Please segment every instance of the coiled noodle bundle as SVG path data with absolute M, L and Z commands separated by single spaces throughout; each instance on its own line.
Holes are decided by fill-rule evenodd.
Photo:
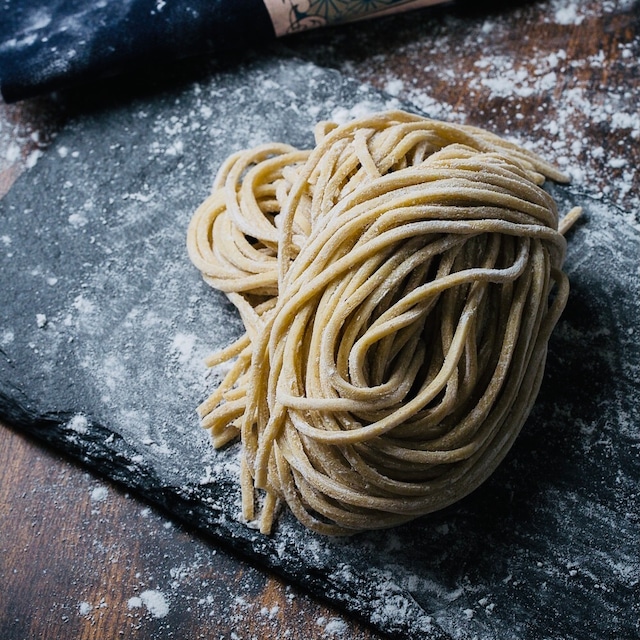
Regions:
M 336 535 L 393 526 L 449 505 L 471 492 L 493 472 L 515 440 L 537 396 L 544 370 L 548 339 L 568 297 L 568 281 L 561 269 L 566 247 L 554 201 L 541 187 L 546 178 L 564 182 L 565 176 L 536 156 L 481 129 L 439 122 L 396 110 L 366 117 L 341 125 L 319 123 L 313 150 L 299 150 L 284 144 L 268 144 L 232 155 L 219 171 L 210 197 L 196 211 L 187 234 L 190 257 L 210 285 L 224 291 L 240 313 L 247 331 L 239 341 L 209 359 L 209 365 L 231 362 L 224 381 L 198 411 L 218 448 L 239 436 L 242 444 L 243 517 L 253 521 L 257 489 L 262 491 L 260 530 L 270 532 L 277 504 L 284 502 L 304 525 L 322 533 Z

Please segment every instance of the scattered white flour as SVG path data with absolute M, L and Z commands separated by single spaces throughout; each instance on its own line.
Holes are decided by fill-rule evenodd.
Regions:
M 72 417 L 68 423 L 68 427 L 75 432 L 81 435 L 86 434 L 88 430 L 88 422 L 87 417 L 81 414 L 77 414 Z
M 620 216 L 640 229 L 640 172 L 633 170 L 639 159 L 640 119 L 637 97 L 630 94 L 626 79 L 636 75 L 640 37 L 624 37 L 623 19 L 616 23 L 616 16 L 635 10 L 632 0 L 550 0 L 532 7 L 525 5 L 494 13 L 483 20 L 461 19 L 449 14 L 432 29 L 425 23 L 409 23 L 393 42 L 393 48 L 387 52 L 375 42 L 375 31 L 354 34 L 359 45 L 354 51 L 371 50 L 373 55 L 349 57 L 330 41 L 324 46 L 313 41 L 313 49 L 300 44 L 301 53 L 377 87 L 403 103 L 413 104 L 431 117 L 484 127 L 526 146 L 557 165 L 570 176 L 575 186 L 597 196 L 603 196 L 622 208 Z M 617 49 L 608 40 L 601 43 L 602 50 L 595 55 L 580 55 L 581 46 L 569 46 L 578 28 L 586 22 L 601 26 L 603 33 L 615 33 Z M 531 33 L 553 28 L 554 37 L 533 39 L 530 34 L 521 34 L 527 42 L 527 56 L 513 56 L 513 14 L 521 21 L 531 20 Z M 531 103 L 538 104 L 542 117 L 527 119 L 523 112 Z M 388 56 L 403 60 L 403 65 L 389 64 Z M 337 112 L 340 118 L 361 114 Z M 594 81 L 587 86 L 584 77 L 591 77 Z M 475 61 L 470 71 L 469 60 Z
M 78 610 L 80 615 L 84 616 L 89 615 L 89 614 L 93 609 L 92 605 L 86 601 L 82 601 L 78 606 Z
M 177 333 L 174 337 L 171 346 L 171 351 L 176 355 L 178 360 L 181 364 L 185 364 L 191 361 L 196 341 L 196 336 L 192 334 Z
M 5 160 L 9 163 L 13 163 L 19 160 L 20 156 L 21 150 L 20 146 L 14 142 L 8 143 L 5 153 Z
M 398 106 L 394 101 L 390 101 L 386 104 L 365 100 L 355 104 L 352 108 L 346 108 L 342 106 L 335 108 L 331 114 L 331 120 L 339 124 L 343 124 L 352 120 L 370 115 L 384 109 L 391 109 Z
M 91 501 L 95 503 L 96 502 L 102 502 L 106 499 L 108 495 L 108 491 L 107 487 L 103 486 L 99 486 L 92 489 L 90 496 Z
M 338 635 L 343 635 L 347 634 L 349 630 L 348 626 L 344 620 L 337 618 L 332 618 L 327 621 L 325 618 L 321 617 L 316 621 L 319 626 L 324 626 L 324 634 L 333 636 Z
M 141 608 L 143 604 L 153 618 L 164 618 L 169 612 L 169 606 L 166 597 L 161 591 L 155 590 L 144 590 L 139 596 L 135 596 L 129 599 L 127 604 L 129 609 Z
M 388 81 L 384 87 L 384 90 L 388 93 L 393 96 L 397 96 L 403 91 L 404 87 L 404 82 L 401 80 L 396 78 Z
M 81 315 L 87 315 L 93 313 L 95 309 L 95 306 L 93 302 L 82 295 L 79 295 L 74 299 L 73 306 Z
M 43 150 L 39 149 L 34 149 L 36 150 L 31 151 L 27 157 L 25 163 L 25 165 L 28 169 L 34 167 L 39 159 L 43 155 Z
M 74 213 L 68 216 L 68 220 L 70 225 L 75 228 L 79 228 L 85 226 L 88 221 L 86 216 L 80 213 Z
M 275 618 L 278 614 L 281 608 L 277 605 L 270 608 L 266 607 L 261 607 L 260 614 L 267 617 L 271 620 Z
M 584 19 L 584 16 L 578 13 L 578 8 L 574 5 L 568 5 L 558 8 L 555 12 L 554 16 L 556 24 L 566 25 L 573 24 L 578 25 L 582 23 Z

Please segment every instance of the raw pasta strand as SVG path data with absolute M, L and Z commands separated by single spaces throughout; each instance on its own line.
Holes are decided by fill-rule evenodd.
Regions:
M 221 167 L 210 196 L 195 212 L 187 234 L 188 253 L 208 284 L 225 292 L 245 323 L 246 335 L 208 360 L 211 365 L 232 362 L 222 383 L 199 408 L 203 426 L 210 430 L 215 447 L 241 439 L 241 484 L 244 518 L 253 520 L 259 512 L 261 532 L 270 533 L 282 504 L 304 525 L 326 535 L 350 535 L 358 531 L 395 526 L 454 503 L 478 487 L 498 466 L 514 442 L 533 406 L 543 377 L 548 340 L 568 298 L 568 280 L 562 269 L 566 247 L 564 233 L 581 213 L 577 207 L 559 224 L 556 203 L 542 187 L 545 180 L 567 181 L 557 169 L 530 152 L 479 128 L 443 123 L 399 110 L 359 118 L 343 125 L 325 122 L 316 125 L 314 148 L 302 151 L 283 144 L 264 145 L 234 154 Z

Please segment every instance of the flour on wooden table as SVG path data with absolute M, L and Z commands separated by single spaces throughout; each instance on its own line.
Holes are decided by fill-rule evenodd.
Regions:
M 618 14 L 634 11 L 634 0 L 611 0 L 607 2 L 592 0 L 554 0 L 506 9 L 483 18 L 477 11 L 473 19 L 456 17 L 455 12 L 443 14 L 432 22 L 407 15 L 394 19 L 393 27 L 398 29 L 391 52 L 383 49 L 376 38 L 377 31 L 390 27 L 385 23 L 367 25 L 367 29 L 353 27 L 348 36 L 370 55 L 351 57 L 341 49 L 341 35 L 312 34 L 310 45 L 305 38 L 294 42 L 296 51 L 376 86 L 403 101 L 411 103 L 432 117 L 485 127 L 528 147 L 557 164 L 571 176 L 576 186 L 605 197 L 622 207 L 620 216 L 640 229 L 640 177 L 635 166 L 629 166 L 630 149 L 640 144 L 640 113 L 637 96 L 629 95 L 626 78 L 635 76 L 640 55 L 640 38 L 621 39 L 617 51 L 603 50 L 594 55 L 576 57 L 579 50 L 573 29 L 587 24 L 602 23 L 601 30 L 622 33 L 623 23 L 616 21 Z M 518 24 L 530 22 L 533 30 L 543 24 L 559 31 L 546 39 L 542 34 L 532 45 L 526 32 L 520 35 L 527 43 L 527 58 L 514 52 L 513 31 L 514 15 Z M 540 102 L 543 115 L 532 121 L 525 118 L 521 108 L 530 101 Z M 588 88 L 572 78 L 589 73 L 594 81 Z M 401 72 L 387 62 L 389 58 L 403 61 Z M 485 108 L 470 122 L 469 115 L 480 104 Z M 468 70 L 468 60 L 475 60 L 472 70 Z M 609 141 L 605 149 L 602 142 Z

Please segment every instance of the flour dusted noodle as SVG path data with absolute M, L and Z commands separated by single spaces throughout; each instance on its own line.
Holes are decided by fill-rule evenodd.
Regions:
M 536 398 L 544 371 L 548 338 L 567 301 L 568 281 L 561 269 L 566 247 L 554 201 L 541 187 L 546 178 L 564 182 L 564 176 L 537 156 L 484 130 L 427 119 L 397 110 L 361 118 L 340 126 L 325 122 L 316 126 L 314 149 L 302 150 L 276 143 L 233 154 L 220 169 L 211 195 L 195 212 L 186 240 L 191 259 L 210 285 L 224 291 L 238 310 L 246 328 L 245 336 L 208 360 L 210 365 L 232 362 L 222 383 L 198 410 L 217 448 L 240 436 L 242 444 L 241 480 L 244 518 L 254 520 L 258 502 L 261 531 L 270 532 L 278 503 L 284 503 L 304 525 L 321 533 L 336 535 L 393 526 L 449 505 L 471 492 L 493 472 L 515 440 Z

